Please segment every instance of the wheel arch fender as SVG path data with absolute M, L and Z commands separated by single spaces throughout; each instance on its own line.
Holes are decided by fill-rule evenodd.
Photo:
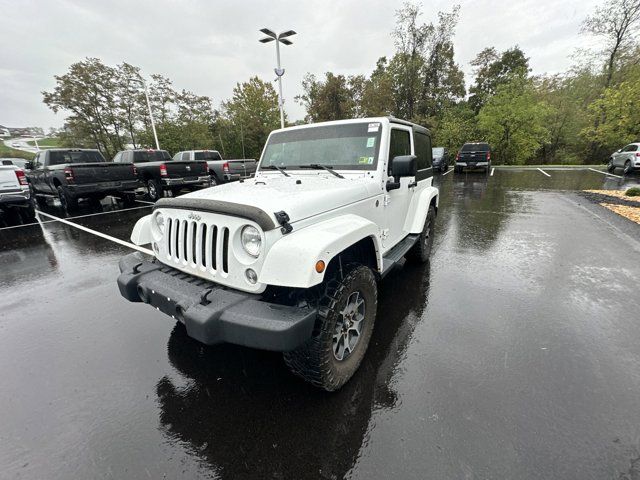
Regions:
M 409 210 L 404 227 L 406 232 L 414 234 L 421 233 L 424 227 L 424 223 L 430 206 L 433 205 L 437 213 L 439 205 L 439 190 L 435 187 L 430 186 L 423 189 L 419 194 L 414 196 L 410 204 Z
M 382 264 L 382 252 L 379 237 L 379 227 L 374 223 L 357 215 L 347 214 L 321 222 L 298 230 L 286 235 L 275 242 L 268 251 L 259 275 L 259 281 L 266 284 L 300 288 L 307 288 L 321 283 L 329 265 L 338 255 L 361 242 L 371 242 L 375 256 L 375 270 L 380 271 Z M 316 263 L 321 260 L 325 263 L 325 269 L 319 274 L 316 270 Z
M 153 242 L 153 237 L 151 229 L 151 221 L 152 215 L 150 214 L 139 219 L 136 223 L 131 234 L 130 238 L 132 242 L 136 245 L 143 245 L 148 244 Z

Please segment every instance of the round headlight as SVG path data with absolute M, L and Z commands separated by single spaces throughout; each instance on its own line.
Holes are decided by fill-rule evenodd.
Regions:
M 254 226 L 247 225 L 242 229 L 241 236 L 241 242 L 244 249 L 248 254 L 254 257 L 258 257 L 260 252 L 262 238 L 261 240 L 260 232 Z
M 164 215 L 163 217 L 162 213 L 158 212 L 155 217 L 155 222 L 158 229 L 161 234 L 164 234 L 165 222 Z

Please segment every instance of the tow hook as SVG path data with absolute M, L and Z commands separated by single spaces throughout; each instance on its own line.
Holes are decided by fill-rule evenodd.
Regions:
M 282 226 L 281 230 L 282 234 L 286 234 L 290 233 L 294 228 L 288 223 L 290 219 L 288 215 L 284 210 L 279 212 L 274 212 L 277 222 Z

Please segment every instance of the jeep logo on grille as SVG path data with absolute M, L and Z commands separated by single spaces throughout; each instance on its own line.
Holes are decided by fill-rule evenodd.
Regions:
M 188 218 L 191 220 L 199 221 L 201 220 L 201 216 L 197 214 L 193 213 L 189 213 Z

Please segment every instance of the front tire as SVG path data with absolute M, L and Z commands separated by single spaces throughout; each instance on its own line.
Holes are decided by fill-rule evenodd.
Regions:
M 416 263 L 425 263 L 430 259 L 434 236 L 434 227 L 436 214 L 434 206 L 432 204 L 429 208 L 423 229 L 417 242 L 416 243 L 407 254 L 408 259 Z
M 612 159 L 610 159 L 608 164 L 607 166 L 607 170 L 609 173 L 613 173 L 615 170 L 615 166 Z
M 373 272 L 367 266 L 353 266 L 341 280 L 339 275 L 325 283 L 325 292 L 319 303 L 319 311 L 312 337 L 295 350 L 284 353 L 284 360 L 289 369 L 296 375 L 315 386 L 328 391 L 338 390 L 350 379 L 357 370 L 366 352 L 374 328 L 377 306 L 377 284 Z
M 625 175 L 628 175 L 632 173 L 633 168 L 630 160 L 627 160 L 624 165 L 624 171 L 623 171 Z

